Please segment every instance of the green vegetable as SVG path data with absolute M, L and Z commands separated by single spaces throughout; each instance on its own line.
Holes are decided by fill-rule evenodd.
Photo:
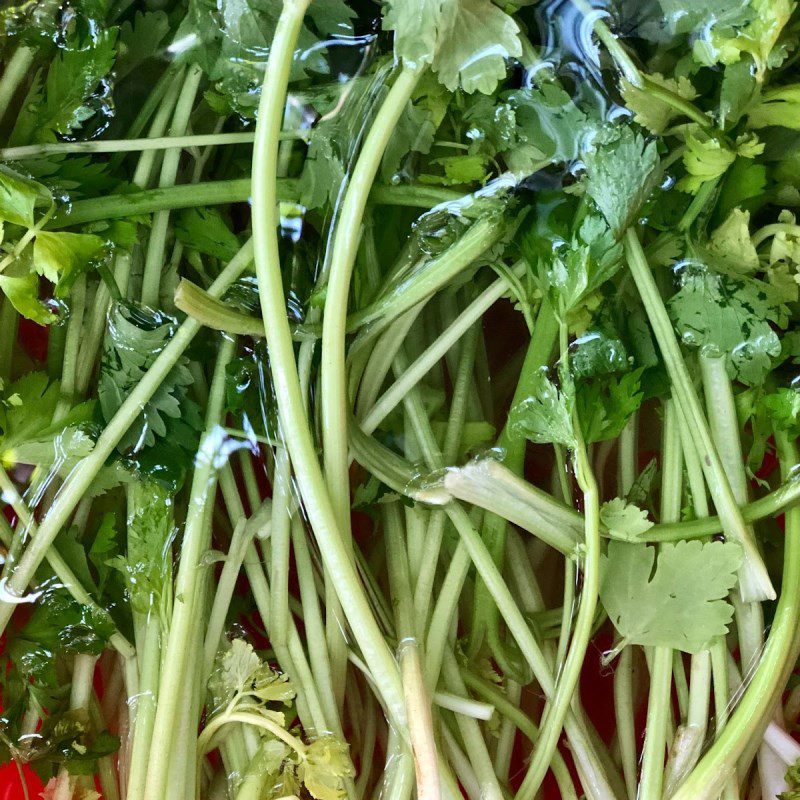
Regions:
M 491 0 L 388 0 L 381 5 L 335 0 L 13 0 L 0 9 L 0 594 L 0 759 L 37 771 L 47 797 L 62 799 L 337 800 L 542 797 L 551 771 L 563 800 L 710 800 L 797 795 L 798 749 L 791 739 L 800 638 L 800 483 L 798 477 L 800 326 L 800 10 L 794 0 L 619 0 L 601 11 L 586 1 L 500 4 Z M 595 685 L 590 675 L 614 660 L 614 680 Z

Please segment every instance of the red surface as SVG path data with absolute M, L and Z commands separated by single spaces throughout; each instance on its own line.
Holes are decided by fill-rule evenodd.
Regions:
M 13 764 L 0 765 L 0 800 L 25 800 L 25 796 L 17 767 Z M 40 796 L 43 789 L 41 781 L 29 768 L 24 767 L 23 771 L 31 800 Z

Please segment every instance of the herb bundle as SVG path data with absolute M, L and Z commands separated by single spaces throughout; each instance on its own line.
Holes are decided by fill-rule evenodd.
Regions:
M 676 0 L 565 2 L 270 0 L 34 0 L 0 9 L 0 518 L 1 758 L 56 800 L 294 800 L 563 798 L 567 800 L 789 800 L 800 797 L 800 692 L 793 675 L 800 652 L 800 486 L 799 482 L 800 146 L 800 12 L 791 0 L 714 0 L 700 7 Z

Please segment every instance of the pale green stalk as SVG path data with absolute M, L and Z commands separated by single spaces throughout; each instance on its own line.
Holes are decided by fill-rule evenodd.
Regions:
M 455 379 L 442 455 L 442 463 L 447 464 L 454 462 L 461 441 L 477 343 L 477 328 L 473 326 L 467 335 L 462 350 Z M 428 616 L 439 557 L 444 528 L 444 514 L 440 512 L 432 512 L 421 552 L 419 570 L 414 588 L 414 610 L 418 629 L 426 630 Z
M 140 656 L 142 661 L 139 691 L 136 696 L 129 698 L 131 710 L 131 726 L 130 735 L 132 741 L 126 800 L 141 800 L 144 794 L 150 755 L 150 746 L 157 705 L 161 660 L 162 634 L 160 621 L 157 613 L 152 609 L 146 620 L 145 635 L 140 644 L 141 650 Z
M 553 697 L 549 697 L 543 713 L 539 739 L 535 743 L 528 770 L 516 797 L 526 800 L 532 800 L 539 789 L 551 762 L 567 715 L 574 699 L 582 667 L 591 638 L 599 594 L 600 570 L 600 503 L 599 492 L 582 436 L 577 415 L 573 413 L 573 426 L 577 444 L 573 453 L 576 479 L 583 495 L 584 507 L 584 548 L 582 566 L 583 577 L 577 616 L 568 649 L 562 651 L 562 643 L 567 641 L 568 632 L 562 629 L 558 655 L 564 654 L 563 668 L 556 662 L 557 680 Z M 562 375 L 562 380 L 569 385 L 569 355 L 567 326 L 561 322 L 559 333 Z M 565 596 L 564 608 L 572 598 Z M 565 616 L 564 622 L 568 625 L 569 621 Z M 565 573 L 570 577 L 569 568 Z
M 34 48 L 19 45 L 5 64 L 2 76 L 0 78 L 0 121 L 4 118 L 10 104 L 20 86 L 30 74 L 36 52 Z
M 180 97 L 185 75 L 185 67 L 180 67 L 172 79 L 166 78 L 167 83 L 163 97 L 156 110 L 148 131 L 148 139 L 161 138 L 167 129 Z M 132 180 L 135 186 L 143 188 L 150 186 L 154 178 L 158 159 L 162 157 L 162 153 L 151 150 L 145 150 L 137 161 Z
M 465 749 L 479 786 L 481 800 L 503 800 L 504 792 L 498 780 L 478 722 L 473 719 L 459 715 L 454 715 Z M 445 652 L 442 672 L 445 685 L 449 691 L 459 694 L 466 694 L 466 687 L 461 676 L 456 658 L 453 652 L 448 648 Z
M 14 147 L 0 148 L 0 160 L 5 161 L 21 160 L 50 155 L 91 153 L 95 154 L 145 152 L 153 150 L 186 149 L 192 148 L 225 146 L 241 144 L 251 144 L 254 140 L 254 134 L 249 132 L 240 133 L 220 133 L 150 137 L 144 138 L 114 139 L 27 145 Z M 282 131 L 280 137 L 282 141 L 305 139 L 306 131 L 296 131 Z
M 292 497 L 291 480 L 291 465 L 286 447 L 278 447 L 276 453 L 272 484 L 273 504 L 272 502 L 269 572 L 271 591 L 270 642 L 280 660 L 285 663 L 289 661 L 288 642 L 290 616 L 289 605 L 289 576 L 291 523 L 294 501 Z
M 375 763 L 376 732 L 378 713 L 372 693 L 368 689 L 365 693 L 364 702 L 359 702 L 359 713 L 353 721 L 357 723 L 362 720 L 362 713 L 366 719 L 361 737 L 362 743 L 360 754 L 360 769 L 356 782 L 355 789 L 356 797 L 360 800 L 365 797 Z M 362 701 L 360 692 L 356 696 Z
M 341 535 L 346 543 L 350 537 L 350 494 L 347 432 L 350 402 L 347 393 L 345 334 L 352 272 L 361 235 L 362 221 L 371 188 L 390 139 L 419 79 L 419 71 L 402 68 L 374 119 L 349 179 L 333 240 L 323 319 L 321 359 L 321 391 L 320 402 L 326 481 Z
M 749 500 L 748 481 L 743 460 L 734 398 L 730 379 L 727 374 L 726 360 L 724 356 L 701 352 L 700 363 L 711 433 L 736 503 L 743 507 Z M 758 658 L 763 644 L 763 616 L 760 603 L 735 603 L 736 618 L 744 671 Z M 755 531 L 748 526 L 748 536 L 755 542 Z
M 293 620 L 290 617 L 290 627 L 287 653 L 288 661 L 278 661 L 282 671 L 288 675 L 297 693 L 295 702 L 303 728 L 310 731 L 327 730 L 328 726 L 306 657 Z M 271 601 L 271 591 L 263 568 L 261 555 L 252 539 L 245 552 L 244 567 L 250 590 L 258 612 L 269 635 L 272 617 L 270 605 Z M 245 512 L 232 469 L 228 463 L 222 467 L 219 478 L 220 489 L 230 518 L 236 520 L 244 518 Z
M 494 769 L 499 781 L 503 784 L 508 784 L 512 756 L 516 741 L 517 727 L 511 719 L 503 718 L 500 724 L 493 760 Z M 507 677 L 505 689 L 507 698 L 512 705 L 520 706 L 522 696 L 521 685 Z M 551 763 L 551 771 L 554 765 Z
M 15 308 L 7 297 L 1 297 L 0 302 L 0 381 L 6 383 L 10 380 L 12 373 L 14 351 L 17 343 L 17 338 L 19 315 Z
M 631 646 L 626 646 L 621 652 L 614 673 L 614 697 L 617 741 L 619 742 L 620 758 L 628 800 L 637 800 L 637 748 L 635 728 L 633 674 L 633 651 Z
M 215 657 L 218 651 L 224 630 L 224 625 L 235 589 L 235 584 L 240 572 L 246 552 L 255 535 L 262 539 L 270 534 L 270 527 L 268 516 L 272 501 L 266 500 L 249 519 L 241 518 L 236 522 L 222 570 L 218 578 L 204 637 L 203 676 L 204 682 L 211 673 Z
M 377 338 L 373 345 L 374 336 L 370 330 L 356 338 L 348 353 L 350 363 L 351 395 L 356 397 L 356 419 L 362 419 L 375 405 L 398 350 L 403 344 L 410 329 L 416 322 L 423 308 L 422 303 L 401 315 L 388 326 Z
M 443 748 L 447 755 L 449 764 L 456 774 L 458 781 L 470 800 L 484 800 L 481 786 L 467 756 L 460 746 L 458 741 L 448 725 L 442 724 L 441 729 Z
M 381 330 L 414 306 L 429 299 L 467 269 L 484 253 L 502 238 L 507 229 L 497 218 L 481 217 L 453 244 L 441 254 L 424 263 L 415 273 L 413 280 L 406 280 L 395 286 L 390 286 L 368 307 L 354 312 L 348 317 L 346 330 L 349 334 L 370 325 L 373 331 Z
M 639 416 L 638 412 L 634 412 L 621 432 L 618 442 L 618 496 L 625 498 L 633 485 L 638 474 L 638 428 Z
M 132 259 L 130 253 L 119 253 L 114 259 L 114 267 L 113 278 L 120 293 L 120 298 L 114 298 L 111 291 L 104 281 L 99 283 L 96 292 L 80 348 L 76 370 L 76 396 L 81 398 L 85 395 L 95 368 L 105 332 L 108 312 L 112 299 L 122 299 L 126 297 L 130 274 Z
M 438 766 L 439 757 L 431 709 L 431 699 L 424 681 L 422 670 L 419 644 L 415 638 L 403 638 L 399 644 L 398 655 L 401 667 L 409 724 L 409 737 L 414 758 L 416 782 L 416 796 L 418 800 L 442 800 L 441 781 Z M 400 591 L 407 591 L 408 607 L 410 611 L 410 584 Z M 472 725 L 477 725 L 473 719 Z
M 285 0 L 271 48 L 261 96 L 253 155 L 252 186 L 252 219 L 259 294 L 283 434 L 294 467 L 298 485 L 328 573 L 336 589 L 346 616 L 390 716 L 402 729 L 405 717 L 403 692 L 397 664 L 376 623 L 338 524 L 336 513 L 328 495 L 306 416 L 284 300 L 277 232 L 277 151 L 292 58 L 308 0 Z
M 146 254 L 141 296 L 142 305 L 159 306 L 159 292 L 170 214 L 168 210 L 157 212 L 153 219 Z M 181 136 L 185 134 L 203 73 L 200 67 L 193 64 L 188 70 L 182 84 L 169 132 L 171 137 Z M 181 153 L 179 147 L 165 151 L 159 181 L 159 188 L 165 188 L 175 184 Z
M 330 730 L 341 736 L 342 730 L 330 668 L 330 657 L 326 644 L 324 622 L 320 611 L 314 574 L 305 528 L 299 515 L 293 515 L 291 533 L 297 577 L 302 601 L 304 630 L 309 654 L 310 666 Z
M 507 719 L 533 744 L 538 737 L 538 730 L 536 724 L 520 709 L 518 704 L 513 703 L 501 692 L 500 688 L 476 676 L 468 670 L 461 668 L 461 675 L 467 687 L 493 705 L 502 716 Z M 561 754 L 555 751 L 551 767 L 559 788 L 561 800 L 577 800 L 577 796 L 570 772 Z
M 663 789 L 665 755 L 670 713 L 673 653 L 669 647 L 658 646 L 653 649 L 651 661 L 650 687 L 639 790 L 640 797 L 660 797 Z M 664 418 L 662 440 L 662 460 L 661 518 L 666 521 L 674 521 L 681 516 L 683 461 L 679 427 L 680 421 L 675 400 L 669 399 L 664 404 Z
M 471 565 L 470 555 L 463 543 L 459 543 L 450 561 L 435 604 L 433 608 L 425 642 L 425 672 L 427 685 L 433 688 L 437 685 L 448 637 L 457 608 L 459 599 Z
M 145 800 L 163 800 L 168 782 L 170 766 L 170 747 L 179 710 L 181 690 L 187 670 L 191 671 L 190 651 L 194 622 L 201 609 L 197 606 L 199 574 L 201 570 L 201 560 L 209 545 L 210 528 L 208 522 L 217 486 L 215 462 L 220 441 L 219 425 L 223 411 L 226 369 L 234 354 L 234 341 L 223 339 L 215 365 L 205 420 L 205 431 L 200 441 L 190 493 L 190 498 L 175 585 L 173 608 L 159 685 L 159 696 L 153 728 L 149 765 L 144 796 Z
M 339 533 L 346 550 L 351 551 L 349 458 L 348 453 L 348 424 L 350 413 L 350 400 L 347 391 L 345 336 L 352 273 L 361 236 L 363 219 L 370 192 L 385 151 L 419 78 L 419 71 L 402 69 L 373 120 L 349 178 L 333 234 L 331 254 L 327 273 L 326 296 L 322 328 L 320 386 L 320 421 L 322 433 L 324 474 Z M 332 654 L 332 671 L 335 685 L 344 687 L 347 659 L 339 620 L 331 619 L 328 629 L 329 648 Z

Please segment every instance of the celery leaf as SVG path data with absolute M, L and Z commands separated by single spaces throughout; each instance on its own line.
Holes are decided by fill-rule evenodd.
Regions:
M 601 600 L 614 626 L 627 644 L 668 647 L 690 653 L 696 653 L 706 648 L 712 639 L 726 634 L 734 609 L 725 599 L 736 582 L 736 572 L 741 561 L 741 549 L 735 543 L 688 541 L 662 545 L 656 558 L 656 547 L 611 541 L 602 562 Z

